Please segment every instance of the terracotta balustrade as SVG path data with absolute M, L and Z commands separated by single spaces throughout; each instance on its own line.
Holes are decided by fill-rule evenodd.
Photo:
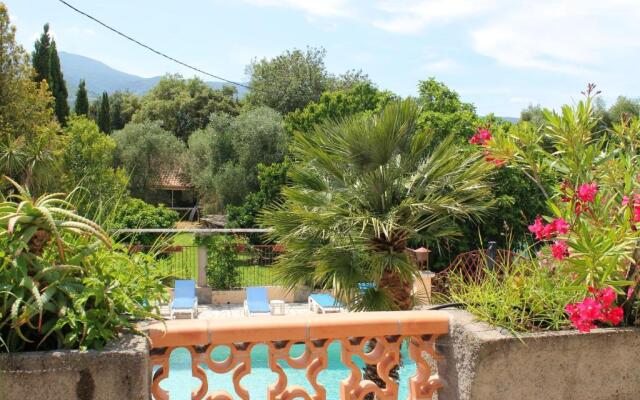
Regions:
M 407 311 L 401 312 L 341 313 L 304 316 L 263 317 L 205 320 L 176 320 L 153 324 L 145 327 L 152 343 L 151 360 L 153 366 L 152 393 L 156 400 L 169 399 L 169 394 L 160 387 L 160 382 L 170 376 L 169 356 L 175 348 L 186 348 L 191 354 L 192 375 L 202 383 L 192 394 L 192 399 L 229 400 L 234 398 L 230 393 L 210 388 L 205 370 L 199 365 L 205 365 L 214 373 L 221 374 L 233 371 L 233 384 L 237 397 L 249 400 L 249 392 L 241 385 L 241 379 L 251 373 L 251 350 L 256 344 L 268 345 L 268 366 L 279 378 L 267 390 L 268 400 L 289 400 L 293 399 L 326 400 L 326 390 L 317 380 L 319 373 L 328 366 L 328 345 L 339 340 L 341 347 L 341 361 L 350 371 L 350 376 L 340 382 L 340 399 L 362 399 L 369 393 L 374 393 L 377 399 L 398 399 L 398 384 L 388 374 L 399 361 L 401 344 L 407 340 L 409 357 L 416 363 L 416 373 L 408 381 L 409 399 L 431 399 L 441 385 L 438 375 L 433 374 L 424 353 L 436 360 L 440 359 L 435 348 L 435 338 L 448 332 L 448 315 L 432 311 Z M 315 393 L 310 393 L 302 387 L 288 384 L 286 372 L 277 361 L 285 361 L 291 368 L 305 369 L 307 378 Z M 371 381 L 364 379 L 360 368 L 353 360 L 353 356 L 358 356 L 366 363 L 377 367 L 378 374 L 386 383 L 385 388 L 381 388 Z M 223 361 L 214 360 L 210 354 L 217 346 L 228 346 L 231 354 Z M 295 358 L 290 355 L 291 346 L 298 343 L 305 344 L 303 353 Z

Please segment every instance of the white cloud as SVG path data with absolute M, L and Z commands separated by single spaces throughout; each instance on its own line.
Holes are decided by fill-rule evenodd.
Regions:
M 246 2 L 258 6 L 266 6 L 287 8 L 298 9 L 312 16 L 327 17 L 339 17 L 352 16 L 353 10 L 349 3 L 349 0 L 243 0 Z
M 504 10 L 498 18 L 492 19 L 471 32 L 472 46 L 476 52 L 494 59 L 501 64 L 512 67 L 532 68 L 576 75 L 592 76 L 601 70 L 611 68 L 606 63 L 618 58 L 613 55 L 637 52 L 639 45 L 636 39 L 640 32 L 640 26 L 636 23 L 640 15 L 640 3 L 636 0 L 612 0 L 605 3 L 598 0 L 541 1 L 516 2 L 511 6 L 504 4 Z
M 373 25 L 381 29 L 391 32 L 405 34 L 417 34 L 430 25 L 437 24 L 446 24 L 456 20 L 481 14 L 491 9 L 495 6 L 496 1 L 492 0 L 384 0 L 377 3 L 376 8 L 385 14 L 384 17 L 373 20 Z

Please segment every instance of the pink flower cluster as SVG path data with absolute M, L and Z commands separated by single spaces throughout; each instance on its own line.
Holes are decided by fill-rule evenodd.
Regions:
M 623 308 L 614 305 L 617 296 L 613 288 L 609 287 L 598 290 L 589 286 L 589 291 L 593 297 L 587 297 L 580 302 L 572 304 L 568 304 L 564 309 L 569 315 L 571 321 L 575 328 L 582 332 L 588 332 L 592 329 L 596 328 L 595 322 L 609 323 L 614 326 L 618 325 L 622 322 L 624 315 Z
M 544 239 L 547 240 L 551 239 L 552 235 L 559 234 L 564 234 L 568 233 L 570 226 L 563 218 L 557 218 L 547 225 L 543 224 L 541 217 L 537 217 L 532 225 L 528 227 L 529 231 L 535 234 L 537 239 L 540 240 Z M 551 246 L 551 250 L 553 257 L 559 260 L 562 260 L 569 255 L 569 250 L 566 241 L 562 240 L 555 240 L 553 245 Z
M 537 217 L 534 222 L 534 224 L 528 226 L 529 232 L 536 234 L 536 239 L 540 240 L 545 239 L 550 239 L 553 234 L 567 234 L 570 226 L 563 218 L 557 218 L 553 220 L 550 224 L 543 224 L 541 217 Z
M 587 203 L 592 203 L 595 201 L 595 197 L 598 191 L 598 187 L 596 183 L 592 182 L 593 183 L 584 184 L 579 187 L 577 193 L 578 197 L 582 202 Z
M 640 194 L 634 194 L 633 197 L 632 208 L 633 206 L 633 217 L 631 218 L 632 222 L 636 223 L 640 222 Z M 630 201 L 629 197 L 628 196 L 624 196 L 622 201 L 622 205 L 625 206 L 629 205 Z
M 487 129 L 483 128 L 478 128 L 476 132 L 469 141 L 470 144 L 473 144 L 482 146 L 486 146 L 488 141 L 490 141 L 492 138 L 491 134 Z
M 589 206 L 588 203 L 595 203 L 595 197 L 598 191 L 598 185 L 594 182 L 586 184 L 582 184 L 578 189 L 577 194 L 578 199 L 575 204 L 575 211 L 576 215 L 580 215 L 581 213 L 589 210 Z
M 478 145 L 484 147 L 488 146 L 488 142 L 492 139 L 492 136 L 488 129 L 484 128 L 478 128 L 476 132 L 469 141 L 470 144 Z M 502 166 L 505 162 L 505 160 L 498 159 L 492 156 L 490 151 L 487 149 L 484 150 L 485 161 L 493 163 L 497 166 Z

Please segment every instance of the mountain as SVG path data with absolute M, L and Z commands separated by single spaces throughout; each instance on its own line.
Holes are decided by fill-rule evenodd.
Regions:
M 144 78 L 117 70 L 97 60 L 80 55 L 60 51 L 59 55 L 64 76 L 68 89 L 71 100 L 72 102 L 80 80 L 85 79 L 90 100 L 96 98 L 104 92 L 112 93 L 116 91 L 129 91 L 136 94 L 143 94 L 155 86 L 162 76 Z M 206 83 L 214 89 L 221 89 L 226 83 L 218 81 L 207 81 Z M 242 87 L 237 87 L 239 97 L 243 97 L 247 93 L 247 89 Z

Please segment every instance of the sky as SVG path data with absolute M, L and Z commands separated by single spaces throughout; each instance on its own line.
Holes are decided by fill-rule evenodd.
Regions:
M 329 71 L 338 74 L 350 69 L 361 69 L 382 89 L 387 89 L 404 96 L 415 95 L 418 82 L 433 76 L 461 94 L 461 99 L 475 104 L 479 113 L 515 117 L 529 104 L 555 108 L 578 100 L 587 83 L 596 82 L 606 103 L 612 103 L 618 95 L 640 98 L 640 80 L 637 76 L 640 59 L 640 0 L 263 0 L 66 0 L 71 4 L 149 45 L 209 72 L 236 81 L 248 81 L 244 68 L 254 59 L 270 58 L 292 48 L 323 47 L 327 50 L 326 64 Z M 122 71 L 146 77 L 176 72 L 190 78 L 194 72 L 151 53 L 67 8 L 56 0 L 2 0 L 7 5 L 12 21 L 17 26 L 17 40 L 30 51 L 45 22 L 49 22 L 59 50 L 91 57 Z

